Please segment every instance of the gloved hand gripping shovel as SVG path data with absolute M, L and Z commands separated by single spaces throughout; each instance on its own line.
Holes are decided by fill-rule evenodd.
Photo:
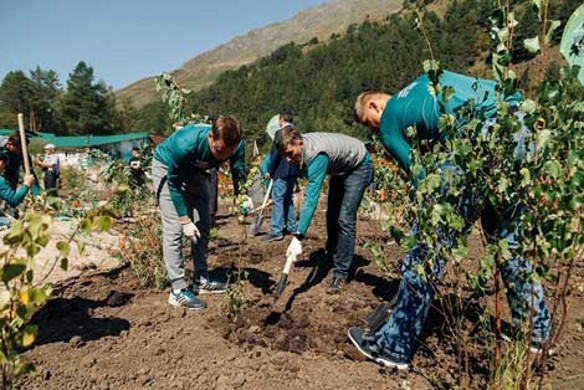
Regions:
M 273 178 L 269 184 L 258 216 L 254 217 L 255 218 L 251 221 L 250 228 L 250 236 L 256 236 L 259 232 L 263 223 L 264 217 L 264 211 L 266 207 L 268 199 L 269 199 L 273 183 Z

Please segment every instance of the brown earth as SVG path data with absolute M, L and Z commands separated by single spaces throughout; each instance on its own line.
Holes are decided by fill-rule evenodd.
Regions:
M 289 285 L 280 301 L 274 302 L 270 294 L 279 277 L 288 240 L 266 244 L 258 238 L 248 238 L 241 244 L 245 227 L 236 224 L 234 218 L 223 216 L 219 217 L 219 237 L 211 243 L 210 265 L 218 276 L 228 277 L 240 263 L 248 274 L 242 286 L 247 301 L 242 315 L 236 322 L 229 319 L 229 295 L 205 295 L 209 308 L 203 311 L 189 312 L 167 305 L 168 292 L 142 289 L 129 268 L 98 274 L 86 274 L 60 285 L 50 302 L 32 319 L 41 328 L 35 346 L 24 354 L 38 367 L 36 373 L 16 384 L 18 389 L 135 389 L 142 388 L 179 389 L 188 388 L 243 389 L 403 389 L 448 388 L 456 385 L 459 369 L 439 305 L 432 311 L 410 372 L 394 372 L 364 360 L 348 341 L 346 331 L 351 325 L 362 325 L 366 315 L 381 302 L 389 300 L 395 294 L 398 278 L 385 279 L 364 244 L 371 241 L 381 242 L 393 268 L 398 266 L 401 253 L 395 243 L 380 241 L 375 221 L 360 221 L 353 279 L 343 294 L 334 297 L 325 293 L 333 275 L 324 260 L 324 209 L 317 212 L 304 248 L 305 259 L 297 263 L 290 276 Z M 559 352 L 546 364 L 547 375 L 543 387 L 560 389 L 584 388 L 584 333 L 575 322 L 584 317 L 584 303 L 581 296 L 574 300 L 562 334 L 556 346 Z M 474 347 L 471 371 L 477 379 L 471 387 L 484 386 L 488 352 L 478 341 Z M 477 258 L 480 248 L 475 238 L 471 245 L 471 257 Z M 584 268 L 577 268 L 578 278 L 584 276 Z

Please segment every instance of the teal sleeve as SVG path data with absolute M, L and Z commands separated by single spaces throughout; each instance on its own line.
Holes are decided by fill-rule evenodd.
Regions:
M 245 165 L 245 145 L 244 141 L 241 141 L 236 150 L 230 158 L 230 166 L 232 177 L 234 189 L 234 193 L 236 196 L 239 195 L 240 190 L 240 186 L 244 183 L 246 178 Z
M 317 206 L 328 167 L 329 157 L 325 154 L 319 154 L 308 164 L 307 171 L 308 184 L 306 189 L 304 201 L 300 215 L 298 226 L 298 233 L 305 235 L 309 227 Z
M 25 197 L 27 193 L 28 189 L 25 185 L 20 186 L 16 191 L 12 189 L 4 178 L 0 178 L 0 199 L 5 200 L 11 207 L 15 207 L 19 205 Z
M 410 155 L 411 147 L 401 132 L 394 130 L 383 132 L 380 135 L 380 140 L 382 144 L 391 157 L 395 159 L 398 164 L 409 173 L 410 171 L 411 162 Z
M 259 169 L 261 173 L 263 180 L 263 185 L 266 189 L 269 185 L 270 179 L 267 179 L 266 176 L 269 166 L 271 160 L 270 155 L 271 154 L 265 154 L 261 164 L 260 163 Z

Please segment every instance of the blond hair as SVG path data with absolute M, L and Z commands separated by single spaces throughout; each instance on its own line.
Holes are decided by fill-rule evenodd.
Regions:
M 369 102 L 373 99 L 379 97 L 384 97 L 388 94 L 377 91 L 367 91 L 360 94 L 356 99 L 354 109 L 356 118 L 360 121 L 364 113 L 366 107 Z

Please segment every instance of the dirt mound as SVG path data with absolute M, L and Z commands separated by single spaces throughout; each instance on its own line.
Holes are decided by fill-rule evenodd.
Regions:
M 235 322 L 229 318 L 229 295 L 212 294 L 203 296 L 210 307 L 193 313 L 167 305 L 168 293 L 142 289 L 129 268 L 103 274 L 85 275 L 61 285 L 47 305 L 35 315 L 33 322 L 39 325 L 40 332 L 36 345 L 25 354 L 37 366 L 37 373 L 17 383 L 18 389 L 135 389 L 139 388 L 290 389 L 420 389 L 454 386 L 461 367 L 457 360 L 458 352 L 444 339 L 445 327 L 438 304 L 431 314 L 410 371 L 397 373 L 364 360 L 347 339 L 346 333 L 349 326 L 360 325 L 373 308 L 394 296 L 399 280 L 385 280 L 364 246 L 365 242 L 376 238 L 369 222 L 360 222 L 353 278 L 341 295 L 328 295 L 327 290 L 333 275 L 324 256 L 324 218 L 318 214 L 303 248 L 306 258 L 296 264 L 290 275 L 289 284 L 280 300 L 275 303 L 271 294 L 284 262 L 283 255 L 289 240 L 266 244 L 258 238 L 249 238 L 242 243 L 242 228 L 226 217 L 219 219 L 219 237 L 212 241 L 209 261 L 215 276 L 227 279 L 239 263 L 244 269 L 243 291 L 245 304 L 241 317 Z M 584 334 L 575 321 L 582 318 L 584 303 L 580 296 L 574 302 L 558 347 L 559 353 L 550 362 L 550 378 L 545 381 L 558 388 L 580 388 L 584 384 L 581 367 L 584 356 Z M 489 351 L 482 351 L 483 360 L 471 362 L 474 375 L 486 372 Z M 401 254 L 396 246 L 386 245 L 387 258 L 394 261 L 393 267 L 398 267 Z M 578 268 L 579 277 L 583 277 L 584 269 Z

